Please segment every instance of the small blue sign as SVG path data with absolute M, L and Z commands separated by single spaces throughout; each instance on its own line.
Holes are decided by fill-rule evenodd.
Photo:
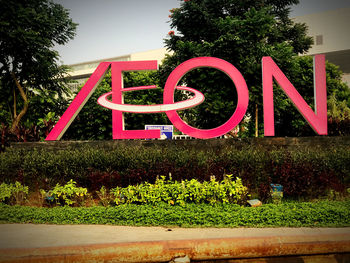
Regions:
M 271 187 L 273 192 L 283 192 L 283 186 L 279 184 L 270 184 Z
M 173 125 L 145 125 L 145 130 L 160 130 L 161 132 L 161 139 L 172 139 L 173 135 Z

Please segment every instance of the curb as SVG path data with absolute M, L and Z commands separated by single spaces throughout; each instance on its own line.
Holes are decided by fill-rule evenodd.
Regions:
M 350 234 L 325 234 L 327 235 L 291 236 L 285 236 L 242 238 L 203 239 L 189 240 L 163 241 L 139 242 L 123 243 L 101 244 L 78 246 L 73 246 L 8 249 L 0 249 L 0 262 L 112 262 L 168 262 L 176 258 L 187 257 L 191 260 L 198 260 L 243 259 L 290 256 L 300 256 L 350 253 Z

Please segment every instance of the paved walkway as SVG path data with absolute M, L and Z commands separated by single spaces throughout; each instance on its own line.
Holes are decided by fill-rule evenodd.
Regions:
M 26 248 L 68 246 L 98 244 L 115 243 L 157 241 L 179 240 L 202 239 L 239 238 L 255 237 L 296 236 L 304 236 L 346 234 L 350 235 L 350 228 L 174 228 L 152 227 L 131 227 L 119 226 L 97 225 L 51 225 L 19 224 L 0 224 L 0 231 L 1 235 L 0 244 L 0 249 L 5 248 Z
M 88 262 L 100 258 L 107 261 L 117 258 L 117 262 L 168 261 L 174 258 L 188 255 L 193 259 L 243 258 L 287 255 L 299 253 L 304 254 L 318 254 L 344 252 L 350 253 L 350 228 L 174 228 L 152 227 L 134 227 L 95 225 L 44 225 L 22 224 L 0 224 L 0 261 L 7 262 L 30 262 L 35 258 L 34 262 L 61 262 L 70 257 L 70 262 Z

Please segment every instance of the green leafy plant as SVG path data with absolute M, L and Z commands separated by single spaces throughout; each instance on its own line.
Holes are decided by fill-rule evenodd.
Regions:
M 96 191 L 96 193 L 99 199 L 99 202 L 104 206 L 108 206 L 112 201 L 113 200 L 111 195 L 108 190 L 107 190 L 105 186 L 102 186 L 99 191 Z
M 346 191 L 342 192 L 340 192 L 333 190 L 332 189 L 328 191 L 327 195 L 324 199 L 328 200 L 337 201 L 349 200 L 350 194 L 350 188 L 347 188 Z
M 233 174 L 229 175 L 225 175 L 223 180 L 220 182 L 216 181 L 216 177 L 212 176 L 210 182 L 204 182 L 203 184 L 205 189 L 206 195 L 206 200 L 210 203 L 222 202 L 225 203 L 238 203 L 242 204 L 246 201 L 249 196 L 247 187 L 244 186 L 240 178 L 236 178 L 236 180 L 232 180 Z
M 21 182 L 16 181 L 12 189 L 12 194 L 16 204 L 23 204 L 26 199 L 26 198 L 28 194 L 28 186 L 25 186 L 20 183 Z
M 271 195 L 272 203 L 277 204 L 281 203 L 282 202 L 283 194 L 282 192 L 271 191 Z
M 193 203 L 180 206 L 174 206 L 170 204 L 160 203 L 156 205 L 150 204 L 126 204 L 115 207 L 103 207 L 99 206 L 87 207 L 64 207 L 42 208 L 23 206 L 12 206 L 0 204 L 0 222 L 20 223 L 53 224 L 107 224 L 129 226 L 170 226 L 193 227 L 316 227 L 350 227 L 350 201 L 320 201 L 318 202 L 284 202 L 280 204 L 266 204 L 260 207 L 243 207 L 236 204 L 197 204 Z
M 28 194 L 28 186 L 23 186 L 20 182 L 16 181 L 15 184 L 10 184 L 2 183 L 0 186 L 0 201 L 6 203 L 20 205 L 24 203 Z
M 71 179 L 71 180 L 64 185 L 62 186 L 58 183 L 53 189 L 47 192 L 43 190 L 41 190 L 41 195 L 45 197 L 46 200 L 50 202 L 54 200 L 58 205 L 66 205 L 70 206 L 75 204 L 78 205 L 82 205 L 86 199 L 88 195 L 87 190 L 87 188 L 79 187 L 76 186 L 76 182 Z
M 3 182 L 0 186 L 0 200 L 3 202 L 7 203 L 11 197 L 12 193 L 12 185 L 10 184 L 11 185 L 4 183 Z
M 350 101 L 342 100 L 344 101 L 339 101 L 336 97 L 335 93 L 333 93 L 328 100 L 328 125 L 329 135 L 344 136 L 348 136 L 350 133 L 350 111 L 349 104 L 350 106 Z
M 126 188 L 117 187 L 111 190 L 111 192 L 114 196 L 114 201 L 117 205 L 125 203 L 155 204 L 161 202 L 167 203 L 172 205 L 176 204 L 183 205 L 186 203 L 208 203 L 212 204 L 217 203 L 238 203 L 242 204 L 248 196 L 248 191 L 247 187 L 243 186 L 241 178 L 232 181 L 232 175 L 225 175 L 224 180 L 220 182 L 216 181 L 215 177 L 211 178 L 210 182 L 204 182 L 202 183 L 195 179 L 178 181 L 173 181 L 170 177 L 167 181 L 164 175 L 158 178 L 157 178 L 154 184 L 146 182 L 138 185 L 125 187 Z

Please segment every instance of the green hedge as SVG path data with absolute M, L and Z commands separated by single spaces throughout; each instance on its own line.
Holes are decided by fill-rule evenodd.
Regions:
M 139 226 L 170 226 L 193 227 L 308 227 L 346 227 L 350 226 L 350 201 L 321 201 L 316 203 L 290 202 L 277 205 L 269 204 L 259 207 L 243 207 L 233 204 L 210 205 L 206 204 L 187 204 L 184 206 L 174 206 L 163 203 L 156 206 L 150 205 L 135 205 L 131 204 L 114 207 L 101 207 L 99 206 L 87 208 L 58 207 L 52 208 L 39 208 L 19 206 L 11 206 L 0 204 L 0 223 L 42 223 L 65 224 L 105 224 Z
M 87 187 L 91 191 L 98 190 L 103 185 L 110 189 L 117 186 L 124 187 L 144 182 L 154 183 L 158 176 L 171 174 L 173 179 L 178 181 L 195 178 L 201 181 L 209 181 L 211 176 L 215 176 L 218 181 L 223 179 L 224 174 L 231 174 L 242 179 L 243 183 L 252 192 L 258 193 L 260 198 L 265 199 L 269 196 L 269 183 L 278 183 L 284 185 L 284 197 L 304 197 L 313 198 L 324 194 L 331 189 L 340 192 L 344 191 L 350 184 L 350 148 L 346 146 L 326 147 L 327 148 L 298 147 L 286 149 L 276 148 L 266 148 L 254 146 L 245 146 L 238 149 L 234 146 L 217 149 L 200 150 L 176 146 L 161 147 L 129 146 L 125 145 L 114 149 L 104 149 L 85 146 L 78 149 L 49 150 L 41 149 L 30 150 L 11 148 L 0 154 L 0 182 L 12 183 L 17 180 L 33 189 L 43 188 L 48 189 L 59 183 L 63 184 L 71 179 L 75 180 L 79 186 Z

